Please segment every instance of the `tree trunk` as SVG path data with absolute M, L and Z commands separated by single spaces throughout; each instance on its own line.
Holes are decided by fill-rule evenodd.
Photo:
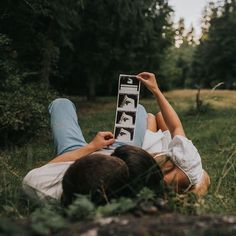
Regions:
M 201 88 L 198 88 L 198 90 L 196 96 L 196 106 L 197 112 L 199 112 L 200 114 L 202 103 L 202 101 L 200 97 Z
M 106 96 L 112 96 L 113 85 L 112 80 L 111 78 L 110 80 L 108 80 L 106 85 L 107 89 L 107 93 Z M 118 83 L 117 86 L 118 88 Z
M 53 27 L 52 23 L 50 20 L 48 27 L 47 32 L 45 35 L 44 41 L 44 45 L 41 65 L 41 82 L 47 86 L 48 88 L 50 84 L 49 80 L 51 71 L 51 64 L 53 59 L 54 49 L 54 44 L 51 38 Z
M 51 70 L 51 64 L 53 56 L 53 49 L 54 45 L 52 41 L 52 40 L 47 39 L 45 45 L 44 49 L 43 50 L 43 57 L 41 67 L 42 65 L 41 74 L 41 80 L 48 88 L 50 83 L 49 81 Z
M 96 99 L 96 84 L 95 77 L 90 75 L 89 76 L 87 80 L 87 100 L 90 101 L 95 101 Z

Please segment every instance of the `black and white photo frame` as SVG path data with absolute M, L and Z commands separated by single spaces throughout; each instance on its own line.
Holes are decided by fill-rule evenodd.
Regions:
M 121 74 L 119 77 L 118 93 L 117 100 L 116 116 L 115 121 L 115 125 L 114 129 L 115 139 L 122 142 L 132 143 L 134 139 L 136 122 L 137 110 L 138 105 L 139 101 L 140 87 L 140 82 L 136 77 L 135 75 L 127 75 Z
M 120 127 L 115 127 L 115 139 L 119 141 L 126 142 L 132 142 L 134 137 L 134 128 Z

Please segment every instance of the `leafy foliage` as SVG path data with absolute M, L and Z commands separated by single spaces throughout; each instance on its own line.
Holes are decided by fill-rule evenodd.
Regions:
M 63 92 L 86 95 L 93 98 L 96 94 L 109 95 L 114 94 L 114 88 L 116 88 L 117 74 L 121 73 L 136 73 L 144 69 L 156 72 L 159 68 L 162 55 L 165 49 L 173 42 L 172 23 L 170 16 L 172 10 L 169 6 L 167 0 L 150 0 L 146 1 L 116 0 L 106 1 L 108 0 L 64 1 L 31 0 L 25 1 L 2 0 L 0 4 L 1 18 L 0 22 L 1 32 L 7 35 L 12 41 L 13 48 L 17 51 L 16 59 L 20 69 L 26 73 L 27 81 L 42 82 L 47 86 L 51 85 Z
M 54 210 L 51 209 L 47 207 L 45 207 L 41 209 L 40 208 L 38 209 L 32 214 L 31 219 L 32 222 L 31 227 L 34 233 L 38 234 L 39 235 L 48 235 L 52 233 L 55 233 L 63 229 L 67 226 L 67 223 L 65 219 L 59 214 Z
M 78 195 L 75 201 L 68 207 L 67 211 L 66 211 L 69 218 L 73 221 L 84 219 L 88 219 L 91 218 L 95 211 L 95 207 L 93 203 L 91 202 L 87 196 L 82 195 Z
M 193 63 L 193 76 L 198 83 L 205 87 L 212 87 L 221 82 L 224 82 L 225 88 L 229 89 L 235 87 L 236 65 L 235 55 L 236 51 L 236 39 L 235 41 L 236 33 L 236 1 L 225 1 L 223 6 L 216 6 L 212 3 L 207 7 L 210 8 L 206 13 L 208 14 L 206 18 L 211 20 L 204 25 L 208 25 L 208 30 L 205 29 L 201 42 L 195 53 Z
M 124 0 L 112 1 L 101 0 L 97 1 L 87 0 L 79 11 L 81 16 L 81 28 L 75 35 L 75 43 L 75 49 L 78 53 L 71 59 L 78 62 L 74 69 L 77 73 L 67 81 L 71 83 L 76 84 L 75 88 L 80 87 L 86 91 L 89 97 L 94 97 L 96 93 L 109 95 L 113 92 L 117 85 L 116 81 L 118 73 L 134 73 L 146 69 L 156 72 L 159 68 L 161 57 L 165 48 L 171 44 L 171 24 L 170 17 L 171 9 L 168 5 L 167 1 L 160 0 L 138 1 Z
M 11 48 L 11 40 L 5 35 L 0 35 L 0 68 L 1 80 L 2 82 L 0 88 L 0 118 L 1 144 L 6 144 L 10 141 L 14 142 L 18 141 L 20 142 L 29 137 L 29 135 L 36 134 L 40 128 L 47 126 L 47 112 L 46 107 L 54 95 L 43 85 L 37 85 L 33 83 L 29 84 L 25 83 L 24 74 L 20 73 L 15 57 L 16 51 Z
M 191 69 L 192 58 L 195 48 L 194 46 L 190 45 L 186 42 L 185 42 L 178 48 L 174 47 L 174 46 L 167 49 L 165 53 L 165 58 L 164 56 L 162 63 L 161 61 L 160 75 L 162 83 L 162 89 L 165 90 L 170 90 L 174 88 L 194 88 L 196 85 L 191 76 Z
M 26 227 L 24 227 L 20 224 L 16 222 L 15 223 L 12 219 L 6 218 L 2 218 L 0 222 L 0 235 L 4 235 L 13 236 L 17 235 L 20 236 L 26 236 L 30 235 L 27 230 Z
M 103 206 L 99 206 L 97 209 L 96 214 L 97 212 L 97 216 L 107 216 L 119 214 L 125 213 L 129 211 L 135 207 L 136 203 L 132 199 L 126 198 L 120 198 L 118 199 L 114 199 L 109 203 Z
M 165 51 L 160 64 L 159 76 L 162 82 L 161 85 L 162 90 L 170 90 L 174 88 L 195 88 L 196 84 L 191 75 L 192 67 L 191 69 L 193 55 L 196 48 L 196 45 L 194 33 L 194 29 L 193 27 L 188 31 L 186 30 L 185 25 L 184 19 L 181 17 L 178 23 L 175 27 L 174 25 L 175 33 L 174 37 L 175 39 L 175 45 L 168 47 Z
M 155 196 L 154 192 L 149 189 L 145 187 L 138 193 L 137 197 L 141 200 L 151 200 L 155 199 L 156 196 Z
M 12 43 L 18 54 L 17 57 L 17 61 L 21 69 L 35 75 L 29 78 L 30 81 L 39 81 L 44 82 L 48 87 L 50 78 L 59 77 L 58 72 L 57 65 L 60 54 L 60 48 L 66 47 L 73 48 L 71 41 L 71 31 L 79 29 L 79 21 L 77 11 L 77 6 L 79 6 L 81 1 L 75 1 L 69 0 L 65 2 L 61 0 L 57 1 L 37 0 L 38 1 L 30 0 L 25 1 L 17 0 L 3 0 L 0 4 L 1 22 L 0 20 L 1 32 L 9 36 L 8 37 L 12 39 Z

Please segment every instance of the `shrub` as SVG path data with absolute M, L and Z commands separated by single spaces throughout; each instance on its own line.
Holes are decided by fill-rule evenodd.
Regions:
M 33 231 L 36 235 L 54 235 L 58 232 L 66 228 L 67 227 L 67 223 L 63 216 L 58 213 L 53 209 L 50 209 L 49 207 L 46 207 L 42 208 L 38 208 L 31 216 L 31 227 Z
M 56 94 L 48 90 L 45 86 L 35 82 L 27 83 L 25 81 L 27 73 L 20 73 L 15 58 L 18 54 L 11 47 L 11 41 L 7 36 L 0 34 L 0 81 L 1 79 L 0 88 L 0 130 L 1 134 L 0 139 L 0 146 L 5 145 L 11 142 L 15 144 L 21 143 L 31 136 L 38 133 L 38 131 L 47 125 L 47 106 L 49 102 Z
M 16 144 L 22 143 L 24 140 L 30 136 L 37 134 L 39 130 L 47 126 L 48 115 L 47 114 L 47 106 L 49 102 L 53 96 L 51 92 L 46 90 L 41 86 L 36 87 L 36 85 L 28 85 L 22 86 L 21 80 L 19 78 L 15 78 L 12 80 L 8 80 L 4 91 L 0 93 L 0 121 L 1 139 L 4 140 L 0 140 L 2 144 L 6 144 L 8 142 L 13 142 Z
M 73 221 L 74 220 L 79 220 L 92 218 L 92 215 L 93 217 L 95 211 L 95 207 L 93 203 L 91 202 L 87 196 L 82 195 L 78 195 L 75 201 L 71 204 L 67 210 L 67 214 L 69 218 Z

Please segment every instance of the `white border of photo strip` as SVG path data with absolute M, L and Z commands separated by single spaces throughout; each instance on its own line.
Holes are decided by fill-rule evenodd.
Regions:
M 140 89 L 141 84 L 139 80 L 137 79 L 135 75 L 131 75 L 121 74 L 119 76 L 118 90 L 117 103 L 115 119 L 114 133 L 116 141 L 120 141 L 126 143 L 133 143 L 135 132 L 135 128 L 137 117 L 137 108 L 139 103 Z M 118 117 L 118 113 L 120 117 L 120 113 L 124 116 L 122 117 L 127 119 L 127 124 L 119 124 Z M 129 81 L 125 82 L 127 83 L 122 83 L 122 78 L 132 78 L 132 81 L 135 81 L 134 85 L 133 82 L 129 86 Z M 122 134 L 125 135 L 122 139 Z M 121 107 L 121 104 L 123 104 L 123 107 Z M 126 119 L 122 121 L 126 122 Z M 121 135 L 121 131 L 123 132 Z M 123 99 L 123 101 L 120 100 Z

